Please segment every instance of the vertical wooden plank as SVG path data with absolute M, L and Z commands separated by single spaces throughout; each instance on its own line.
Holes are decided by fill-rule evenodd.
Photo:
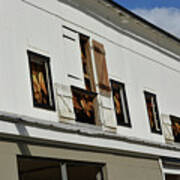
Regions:
M 110 91 L 110 85 L 108 75 L 107 67 L 106 63 L 105 52 L 104 45 L 94 40 L 93 41 L 93 45 L 95 61 L 96 69 L 98 78 L 98 82 L 100 90 L 106 91 Z

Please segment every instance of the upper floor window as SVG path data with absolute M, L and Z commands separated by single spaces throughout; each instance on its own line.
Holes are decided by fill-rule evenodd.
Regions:
M 87 90 L 90 91 L 94 91 L 95 93 L 96 89 L 94 79 L 93 67 L 92 66 L 91 55 L 90 51 L 89 38 L 83 35 L 80 35 L 80 40 L 81 56 L 83 69 L 84 77 L 84 82 Z
M 55 110 L 54 98 L 52 86 L 51 75 L 50 69 L 49 58 L 30 51 L 28 51 L 29 62 L 30 68 L 30 74 L 32 87 L 33 101 L 34 106 L 37 107 L 51 110 Z
M 96 93 L 90 92 L 76 87 L 72 87 L 73 101 L 74 109 L 76 116 L 76 121 L 91 124 L 96 124 L 95 108 L 96 98 Z
M 180 142 L 180 118 L 174 116 L 170 116 L 172 125 L 172 129 L 175 143 L 176 142 Z
M 81 57 L 83 72 L 84 79 L 85 89 L 81 89 L 77 87 L 72 86 L 73 101 L 74 109 L 76 116 L 76 121 L 91 124 L 96 124 L 96 117 L 95 113 L 96 113 L 95 109 L 96 103 L 96 95 L 95 91 L 96 91 L 94 79 L 93 67 L 92 66 L 91 55 L 90 51 L 89 38 L 81 34 L 79 36 L 80 49 L 81 53 Z
M 143 93 L 145 94 L 145 98 L 147 110 L 148 115 L 149 119 L 150 127 L 152 132 L 155 133 L 162 134 L 161 126 L 160 121 L 158 109 L 156 97 L 156 95 L 146 91 Z
M 118 125 L 128 126 L 129 127 L 131 126 L 129 113 L 127 101 L 126 97 L 125 88 L 124 84 L 122 83 L 117 82 L 113 80 L 111 80 L 112 91 L 113 95 L 114 106 L 116 114 L 117 122 Z

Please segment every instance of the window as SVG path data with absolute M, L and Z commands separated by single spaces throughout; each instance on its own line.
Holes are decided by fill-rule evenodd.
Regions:
M 67 163 L 67 168 L 68 180 L 103 180 L 103 178 L 102 165 L 94 164 L 90 164 L 86 163 L 88 164 L 80 163 Z
M 32 158 L 26 157 L 18 156 L 18 164 L 19 176 L 19 180 L 86 180 L 103 180 L 103 173 L 102 169 L 104 165 L 103 164 L 74 162 L 70 161 L 52 160 L 48 159 L 31 157 Z
M 19 176 L 19 180 L 62 180 L 61 176 L 62 176 L 60 169 L 60 165 L 58 161 L 47 160 L 38 158 L 28 158 L 18 157 L 18 162 Z
M 112 91 L 113 95 L 114 106 L 116 114 L 117 122 L 118 125 L 121 125 L 131 127 L 129 112 L 128 107 L 126 96 L 125 89 L 125 87 L 123 83 L 120 83 L 113 80 L 111 80 Z
M 83 35 L 80 35 L 80 39 L 81 55 L 82 63 L 84 76 L 84 80 L 86 88 L 89 91 L 94 91 L 95 93 L 96 89 L 94 79 L 93 69 L 92 66 L 91 55 L 90 51 L 89 38 Z
M 147 105 L 147 111 L 149 119 L 150 127 L 152 132 L 155 133 L 162 134 L 161 128 L 159 115 L 157 103 L 156 99 L 156 95 L 145 91 L 144 93 L 145 95 L 146 107 Z
M 73 100 L 74 109 L 76 116 L 76 121 L 84 123 L 92 124 L 96 124 L 95 113 L 95 108 L 94 108 L 96 101 L 96 93 L 91 92 L 75 87 L 72 86 Z
M 30 74 L 32 87 L 33 101 L 35 107 L 37 107 L 51 110 L 55 110 L 54 98 L 52 86 L 51 77 L 50 67 L 49 62 L 49 58 L 32 52 L 30 51 L 28 51 L 29 62 L 30 68 Z
M 174 138 L 175 143 L 176 142 L 180 142 L 180 118 L 174 116 L 170 116 L 171 121 L 172 125 L 172 130 Z
M 79 36 L 80 47 L 82 64 L 85 88 L 86 89 L 81 89 L 77 87 L 72 86 L 73 101 L 74 109 L 76 116 L 76 121 L 84 123 L 92 124 L 96 124 L 96 113 L 95 109 L 96 103 L 96 89 L 94 79 L 93 69 L 92 65 L 90 49 L 89 42 L 89 38 L 81 34 Z

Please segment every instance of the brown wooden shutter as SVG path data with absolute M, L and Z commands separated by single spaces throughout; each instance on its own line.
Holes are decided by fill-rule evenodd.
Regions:
M 100 91 L 104 92 L 102 91 L 107 91 L 107 92 L 111 90 L 108 76 L 107 66 L 106 63 L 105 54 L 104 45 L 94 40 L 93 41 L 93 45 L 95 61 L 97 74 L 98 78 L 98 82 L 100 90 Z

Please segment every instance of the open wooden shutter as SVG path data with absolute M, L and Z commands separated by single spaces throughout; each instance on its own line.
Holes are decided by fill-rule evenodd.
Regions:
M 171 117 L 167 114 L 161 114 L 162 124 L 162 128 L 166 143 L 172 144 L 173 142 L 174 144 L 174 138 L 172 126 Z
M 107 68 L 105 54 L 104 45 L 94 40 L 93 40 L 92 44 L 93 42 L 94 55 L 95 61 L 97 74 L 98 78 L 98 82 L 99 86 L 101 92 L 106 91 L 110 91 L 110 85 L 109 81 Z
M 81 56 L 79 42 L 79 34 L 68 29 L 64 27 L 63 28 L 63 36 L 64 54 L 64 67 L 69 84 L 80 87 L 80 88 L 84 88 L 84 83 L 82 78 L 83 76 L 83 71 L 81 67 L 82 67 Z
M 95 63 L 96 67 L 97 76 L 100 93 L 98 96 L 99 106 L 100 118 L 103 125 L 104 130 L 112 132 L 116 132 L 117 124 L 112 102 L 111 95 L 112 97 L 111 91 L 107 68 L 106 61 L 104 45 L 94 40 L 92 42 L 93 46 Z
M 56 83 L 55 85 L 56 91 L 57 108 L 59 116 L 61 121 L 68 121 L 69 123 L 69 120 L 75 121 L 75 115 L 74 111 L 72 98 L 72 94 L 70 86 Z

